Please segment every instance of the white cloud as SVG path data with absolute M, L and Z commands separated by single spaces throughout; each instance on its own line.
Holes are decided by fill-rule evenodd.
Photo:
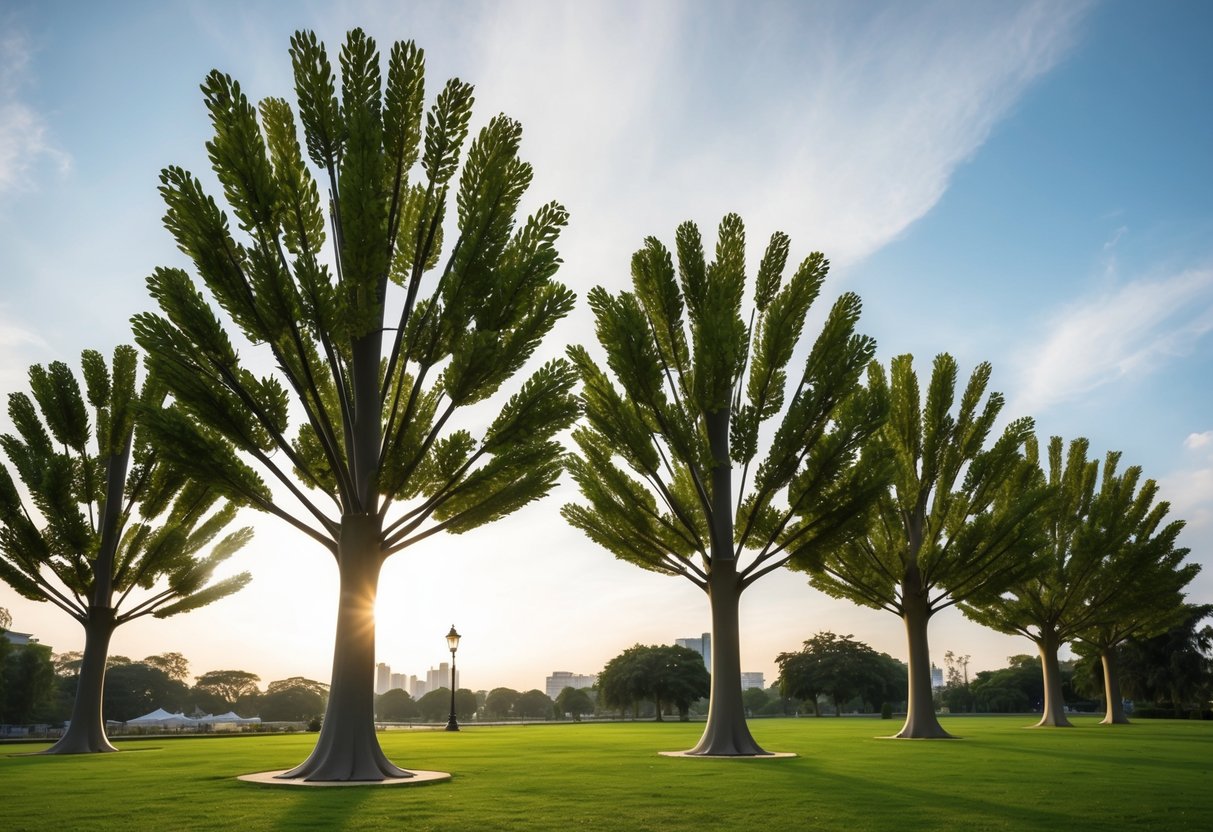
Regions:
M 27 41 L 17 30 L 10 30 L 0 37 L 0 194 L 28 187 L 30 180 L 30 172 L 40 160 L 50 161 L 62 172 L 70 170 L 71 157 L 55 146 L 51 139 L 44 118 L 21 96 L 25 86 L 30 55 Z
M 937 204 L 957 167 L 973 155 L 1032 82 L 1057 64 L 1071 43 L 1087 5 L 888 6 L 858 15 L 849 4 L 659 4 L 526 2 L 482 6 L 470 39 L 476 48 L 470 76 L 477 84 L 480 119 L 504 109 L 527 128 L 526 152 L 536 163 L 534 194 L 567 202 L 574 222 L 565 243 L 569 264 L 599 280 L 626 277 L 627 256 L 650 233 L 669 240 L 677 223 L 691 216 L 710 227 L 725 211 L 740 211 L 757 240 L 779 227 L 789 232 L 801 252 L 821 247 L 837 264 L 859 261 L 895 238 Z
M 1055 313 L 1043 335 L 1032 335 L 1034 346 L 1026 349 L 1026 358 L 1020 368 L 1020 394 L 1014 412 L 1040 412 L 1048 406 L 1078 397 L 1118 379 L 1150 371 L 1172 358 L 1189 353 L 1196 342 L 1213 329 L 1213 268 L 1191 269 L 1162 279 L 1135 281 L 1093 298 L 1083 299 Z
M 1213 430 L 1197 433 L 1192 433 L 1185 439 L 1184 446 L 1189 449 L 1194 450 L 1200 449 L 1209 446 L 1213 441 Z

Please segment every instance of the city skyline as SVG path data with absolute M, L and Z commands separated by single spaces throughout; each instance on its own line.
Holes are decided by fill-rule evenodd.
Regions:
M 572 213 L 558 277 L 579 295 L 578 307 L 544 345 L 543 359 L 593 338 L 585 296 L 592 286 L 626 287 L 630 255 L 650 233 L 671 244 L 676 224 L 691 218 L 707 231 L 729 210 L 742 214 L 755 252 L 776 229 L 791 235 L 793 261 L 819 249 L 834 262 L 819 307 L 852 289 L 865 301 L 859 330 L 876 337 L 881 362 L 908 350 L 922 367 L 939 351 L 952 352 L 965 375 L 983 359 L 993 363 L 992 388 L 1006 393 L 1005 416 L 1033 415 L 1041 435 L 1089 436 L 1094 456 L 1121 449 L 1124 465 L 1140 463 L 1188 525 L 1180 540 L 1207 569 L 1189 589 L 1192 602 L 1213 602 L 1213 393 L 1199 379 L 1213 377 L 1213 100 L 1213 59 L 1199 37 L 1213 25 L 1213 11 L 1201 4 L 1052 3 L 933 5 L 603 3 L 330 4 L 289 9 L 165 3 L 152 9 L 83 7 L 71 16 L 20 0 L 0 10 L 0 394 L 26 389 L 26 367 L 130 342 L 129 316 L 152 307 L 143 282 L 154 267 L 184 262 L 162 227 L 156 187 L 160 167 L 181 163 L 218 193 L 204 153 L 209 130 L 197 85 L 213 66 L 234 75 L 254 98 L 292 95 L 287 40 L 296 28 L 314 28 L 334 52 L 347 28 L 363 26 L 385 51 L 395 39 L 415 38 L 427 53 L 429 98 L 453 74 L 477 85 L 473 130 L 503 111 L 524 125 L 523 156 L 534 165 L 533 203 L 561 199 Z M 471 689 L 534 688 L 556 668 L 591 671 L 634 643 L 654 644 L 710 629 L 704 597 L 694 587 L 619 562 L 560 520 L 559 507 L 577 496 L 567 481 L 551 496 L 493 525 L 458 536 L 437 536 L 386 563 L 377 607 L 379 656 L 415 669 L 444 654 L 444 633 L 453 620 L 464 635 L 457 662 Z M 336 608 L 335 568 L 326 553 L 272 519 L 243 512 L 257 537 L 224 568 L 252 571 L 253 583 L 238 595 L 178 619 L 137 621 L 117 632 L 112 649 L 133 659 L 170 650 L 185 653 L 195 673 L 237 665 L 270 680 L 298 675 L 328 681 Z M 774 657 L 822 630 L 848 634 L 904 661 L 905 632 L 894 616 L 822 596 L 798 573 L 766 577 L 741 600 L 742 667 L 775 679 Z M 994 634 L 948 610 L 930 628 L 936 665 L 946 649 L 972 656 L 971 675 L 1034 649 L 1028 640 Z M 84 644 L 77 623 L 0 585 L 14 627 L 63 652 Z

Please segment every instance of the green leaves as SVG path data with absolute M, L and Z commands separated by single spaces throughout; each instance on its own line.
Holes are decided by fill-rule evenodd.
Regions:
M 0 466 L 0 577 L 28 598 L 51 602 L 84 623 L 96 608 L 121 608 L 134 587 L 162 590 L 126 608 L 118 622 L 150 613 L 172 601 L 191 604 L 187 596 L 205 589 L 213 567 L 236 548 L 222 543 L 208 559 L 195 557 L 235 515 L 232 507 L 207 515 L 219 494 L 166 463 L 163 446 L 146 442 L 145 415 L 159 414 L 164 390 L 152 379 L 139 386 L 136 350 L 126 345 L 116 347 L 110 367 L 97 351 L 86 350 L 81 358 L 88 403 L 97 415 L 91 431 L 77 378 L 64 363 L 32 368 L 30 376 L 38 406 L 22 393 L 10 396 L 10 408 L 20 437 L 4 436 L 0 443 L 24 483 L 35 513 L 27 509 L 7 468 Z M 137 465 L 128 466 L 138 447 Z
M 549 439 L 570 424 L 577 408 L 568 395 L 573 373 L 563 361 L 545 366 L 510 402 L 471 450 L 448 422 L 458 408 L 486 400 L 527 363 L 553 325 L 573 308 L 574 294 L 552 279 L 560 263 L 554 244 L 568 217 L 562 206 L 548 202 L 516 229 L 518 207 L 533 174 L 520 156 L 522 126 L 503 115 L 489 120 L 472 143 L 455 186 L 471 118 L 472 87 L 454 78 L 442 88 L 425 119 L 424 53 L 411 42 L 393 45 L 383 73 L 376 41 L 355 28 L 339 50 L 340 81 L 325 48 L 312 32 L 296 33 L 290 49 L 303 143 L 287 100 L 266 96 L 255 111 L 237 80 L 214 71 L 202 86 L 215 133 L 206 146 L 226 203 L 222 209 L 191 173 L 170 166 L 161 176 L 167 226 L 196 268 L 199 286 L 182 270 L 159 269 L 148 281 L 160 311 L 136 316 L 133 328 L 174 405 L 149 415 L 147 435 L 176 445 L 164 453 L 218 493 L 274 513 L 328 545 L 341 525 L 306 489 L 325 491 L 341 514 L 374 515 L 387 551 L 443 527 L 464 529 L 502 514 L 545 492 L 561 452 Z M 253 374 L 243 365 L 231 324 L 255 347 L 267 347 L 270 375 Z M 301 520 L 269 499 L 268 479 L 290 492 L 305 510 Z M 454 186 L 459 235 L 444 234 L 448 190 Z M 391 523 L 386 516 L 393 501 L 420 497 L 422 502 Z M 309 161 L 325 176 L 329 230 Z M 302 411 L 298 432 L 288 437 L 288 415 Z M 535 475 L 514 475 L 524 456 Z M 403 287 L 403 298 L 391 297 L 392 283 Z M 322 251 L 327 230 L 334 252 Z
M 290 51 L 301 120 L 304 126 L 309 156 L 314 163 L 325 169 L 335 167 L 346 137 L 335 92 L 335 77 L 324 46 L 318 40 L 314 32 L 300 31 L 292 35 Z
M 951 355 L 941 354 L 935 360 L 924 403 L 911 355 L 896 356 L 891 362 L 888 377 L 879 365 L 871 365 L 869 390 L 889 400 L 889 418 L 874 449 L 885 448 L 891 467 L 892 491 L 881 497 L 867 532 L 826 555 L 812 581 L 825 592 L 902 614 L 905 592 L 926 599 L 930 614 L 950 604 L 998 596 L 1034 569 L 1030 556 L 1035 535 L 1036 511 L 1043 496 L 1020 453 L 1032 430 L 1030 418 L 1011 422 L 991 448 L 983 450 L 989 431 L 1002 406 L 1002 396 L 993 392 L 978 412 L 991 373 L 988 363 L 976 366 L 957 406 L 958 367 Z
M 459 151 L 466 137 L 473 103 L 473 86 L 452 78 L 445 86 L 427 115 L 423 163 L 424 170 L 430 182 L 437 186 L 445 184 L 453 175 L 457 168 Z
M 808 256 L 785 285 L 783 277 L 791 244 L 785 234 L 773 234 L 759 266 L 749 326 L 742 319 L 745 284 L 745 229 L 739 217 L 728 214 L 720 224 L 713 262 L 707 264 L 698 227 L 686 222 L 676 232 L 677 263 L 660 241 L 650 237 L 632 259 L 633 291 L 613 295 L 598 287 L 588 294 L 606 364 L 618 388 L 583 347 L 570 347 L 569 355 L 583 383 L 581 395 L 587 426 L 573 433 L 581 454 L 568 465 L 589 505 L 565 505 L 565 519 L 618 556 L 658 572 L 684 575 L 704 586 L 715 559 L 731 560 L 744 548 L 760 552 L 741 577 L 746 582 L 778 566 L 795 552 L 804 555 L 845 538 L 862 518 L 888 476 L 878 453 L 861 454 L 862 443 L 882 426 L 888 404 L 882 390 L 864 392 L 858 382 L 873 353 L 874 342 L 853 333 L 860 307 L 857 296 L 845 295 L 836 304 L 810 354 L 791 400 L 786 399 L 787 373 L 809 309 L 817 297 L 829 265 L 821 253 Z M 761 423 L 782 414 L 784 418 L 754 479 L 754 493 L 745 496 L 749 466 L 761 447 Z M 735 544 L 737 553 L 711 546 L 711 540 Z M 732 465 L 741 466 L 740 482 L 733 486 Z M 611 463 L 619 456 L 636 477 Z M 690 558 L 697 553 L 704 559 L 705 572 Z

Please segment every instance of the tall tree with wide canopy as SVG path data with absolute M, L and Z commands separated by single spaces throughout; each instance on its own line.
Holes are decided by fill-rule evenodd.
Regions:
M 810 254 L 784 283 L 790 238 L 780 232 L 772 235 L 750 290 L 752 306 L 747 322 L 742 310 L 747 286 L 744 226 L 732 213 L 720 223 L 714 261 L 707 263 L 698 227 L 687 221 L 676 231 L 677 274 L 671 253 L 653 237 L 632 258 L 633 291 L 612 295 L 599 286 L 588 295 L 613 381 L 583 346 L 568 351 L 581 377 L 586 424 L 573 433 L 581 452 L 568 465 L 587 503 L 564 506 L 565 519 L 618 557 L 652 571 L 684 577 L 708 595 L 712 618 L 711 704 L 704 734 L 690 755 L 747 756 L 766 754 L 747 729 L 740 677 L 739 600 L 745 589 L 792 558 L 832 548 L 863 529 L 870 504 L 886 485 L 886 467 L 867 441 L 884 421 L 888 406 L 882 390 L 859 384 L 875 348 L 873 339 L 854 333 L 861 306 L 858 296 L 846 292 L 832 307 L 787 396 L 788 367 L 800 338 L 807 312 L 819 294 L 829 263 L 820 253 Z M 761 425 L 778 416 L 765 459 L 758 461 Z
M 1157 490 L 1152 480 L 1139 485 L 1141 469 L 1135 466 L 1118 475 L 1119 452 L 1108 452 L 1102 467 L 1098 460 L 1087 460 L 1088 441 L 1082 437 L 1071 442 L 1067 451 L 1060 436 L 1049 441 L 1047 471 L 1040 471 L 1048 486 L 1048 497 L 1038 510 L 1044 525 L 1036 554 L 1038 568 L 999 596 L 974 599 L 961 606 L 967 616 L 1000 632 L 1025 636 L 1036 644 L 1041 655 L 1044 692 L 1042 716 L 1036 727 L 1072 727 L 1065 713 L 1058 650 L 1083 634 L 1114 623 L 1123 612 L 1116 603 L 1132 581 L 1150 578 L 1150 570 L 1175 538 L 1167 528 L 1157 531 L 1168 504 L 1153 505 Z M 1039 467 L 1039 448 L 1034 438 L 1025 444 L 1027 461 Z
M 137 352 L 130 346 L 119 346 L 109 367 L 101 354 L 87 349 L 82 355 L 84 387 L 64 362 L 30 367 L 31 396 L 18 392 L 9 396 L 9 414 L 17 434 L 0 436 L 0 444 L 30 499 L 27 505 L 7 467 L 0 465 L 0 577 L 27 599 L 52 603 L 77 620 L 85 630 L 85 644 L 69 729 L 47 753 L 115 752 L 104 731 L 103 696 L 110 640 L 118 626 L 148 615 L 163 618 L 201 607 L 240 590 L 251 578 L 248 572 L 213 581 L 215 569 L 252 538 L 248 527 L 214 540 L 235 517 L 236 506 L 222 502 L 219 490 L 189 478 L 149 438 L 146 418 L 162 404 L 165 390 L 151 378 L 138 385 Z
M 924 402 L 910 354 L 892 359 L 888 381 L 879 367 L 873 374 L 872 386 L 887 393 L 891 413 L 879 440 L 893 451 L 896 472 L 893 483 L 874 508 L 874 520 L 867 534 L 826 552 L 824 558 L 794 557 L 791 566 L 812 571 L 811 584 L 830 595 L 894 613 L 902 619 L 907 633 L 909 690 L 906 719 L 898 738 L 949 738 L 935 715 L 931 682 L 928 629 L 931 618 L 945 608 L 967 600 L 995 596 L 1032 569 L 1033 512 L 1045 495 L 1033 481 L 1035 469 L 1020 454 L 1021 445 L 1031 436 L 1033 421 L 1025 417 L 1011 422 L 987 450 L 985 445 L 1005 401 L 999 392 L 986 393 L 992 366 L 983 362 L 974 369 L 957 403 L 958 366 L 952 355 L 937 355 Z
M 1145 549 L 1133 557 L 1127 553 L 1105 559 L 1100 568 L 1099 582 L 1111 585 L 1113 592 L 1110 598 L 1103 592 L 1093 593 L 1094 598 L 1107 598 L 1104 609 L 1094 611 L 1097 615 L 1090 628 L 1078 634 L 1079 643 L 1074 647 L 1080 652 L 1087 650 L 1098 656 L 1102 667 L 1106 711 L 1102 724 L 1129 724 L 1123 704 L 1119 668 L 1119 647 L 1130 639 L 1146 639 L 1163 633 L 1182 622 L 1187 611 L 1183 590 L 1198 574 L 1201 567 L 1194 563 L 1183 563 L 1190 550 L 1175 546 L 1184 521 L 1176 520 L 1162 526 L 1170 504 L 1164 501 L 1154 506 L 1124 546 Z M 1142 486 L 1141 495 L 1155 495 L 1158 488 L 1152 479 Z
M 266 98 L 255 108 L 236 81 L 216 71 L 201 86 L 216 133 L 206 147 L 239 232 L 192 174 L 172 166 L 161 174 L 167 227 L 193 262 L 210 298 L 227 314 L 225 322 L 182 269 L 158 269 L 148 281 L 161 313 L 136 315 L 134 329 L 177 401 L 153 423 L 194 477 L 285 521 L 332 554 L 339 569 L 340 591 L 330 699 L 317 745 L 306 761 L 281 777 L 325 781 L 369 781 L 412 776 L 386 759 L 373 730 L 374 602 L 384 559 L 441 531 L 461 533 L 504 516 L 547 493 L 560 475 L 562 448 L 552 437 L 576 418 L 575 373 L 562 359 L 543 365 L 505 401 L 471 410 L 461 425 L 456 412 L 488 400 L 527 363 L 547 331 L 574 306 L 574 294 L 552 279 L 560 261 L 553 245 L 568 216 L 552 202 L 518 224 L 516 214 L 533 172 L 518 156 L 522 127 L 504 115 L 492 118 L 472 141 L 458 183 L 454 182 L 471 115 L 472 87 L 456 79 L 447 82 L 424 119 L 424 55 L 412 42 L 394 44 L 387 61 L 386 87 L 375 42 L 355 28 L 340 51 L 340 91 L 326 51 L 310 31 L 295 34 L 290 49 L 308 164 L 301 148 L 291 107 L 284 99 Z M 261 348 L 274 370 L 260 377 L 238 355 L 232 332 Z M 326 220 L 313 169 L 325 179 L 331 247 L 326 249 Z M 457 228 L 443 251 L 443 221 L 452 200 Z M 302 417 L 290 436 L 291 416 Z

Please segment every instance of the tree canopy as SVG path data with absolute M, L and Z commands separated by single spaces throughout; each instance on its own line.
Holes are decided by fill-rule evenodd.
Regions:
M 317 748 L 289 777 L 336 780 L 411 776 L 382 755 L 373 727 L 373 604 L 383 559 L 442 531 L 461 533 L 503 517 L 546 494 L 557 483 L 564 451 L 554 437 L 577 416 L 573 368 L 563 360 L 548 361 L 492 406 L 493 417 L 465 409 L 489 401 L 526 365 L 551 327 L 573 308 L 574 294 L 552 278 L 560 263 L 554 243 L 568 220 L 564 207 L 549 201 L 520 222 L 519 211 L 533 171 L 520 157 L 522 128 L 503 114 L 489 120 L 463 152 L 472 112 L 473 86 L 457 79 L 448 80 L 426 112 L 423 51 L 411 42 L 396 42 L 383 63 L 374 39 L 354 28 L 340 50 L 340 87 L 325 47 L 312 32 L 296 32 L 290 46 L 303 144 L 291 104 L 271 96 L 254 105 L 238 82 L 217 70 L 207 75 L 201 91 L 215 131 L 206 148 L 231 218 L 191 172 L 167 167 L 160 178 L 166 225 L 203 285 L 181 269 L 158 268 L 147 281 L 160 310 L 134 316 L 133 331 L 175 399 L 151 424 L 193 479 L 222 490 L 231 499 L 275 515 L 331 552 L 339 564 L 341 588 L 331 696 Z M 272 368 L 265 376 L 240 347 L 258 349 Z
M 699 654 L 685 647 L 664 645 L 649 646 L 635 645 L 608 661 L 598 676 L 597 685 L 603 704 L 623 710 L 634 706 L 641 701 L 651 701 L 655 704 L 657 721 L 663 721 L 662 706 L 672 706 L 678 709 L 681 719 L 686 720 L 691 704 L 710 693 L 710 677 Z
M 572 433 L 579 450 L 568 465 L 586 503 L 564 505 L 563 517 L 617 557 L 652 571 L 686 578 L 709 595 L 713 618 L 712 702 L 703 738 L 691 753 L 727 756 L 765 754 L 748 733 L 741 693 L 737 605 L 741 591 L 797 554 L 806 558 L 837 545 L 864 529 L 868 506 L 885 484 L 885 470 L 874 457 L 882 449 L 866 441 L 886 419 L 887 403 L 880 390 L 859 385 L 875 347 L 873 340 L 855 333 L 861 301 L 847 292 L 832 305 L 799 370 L 789 370 L 809 311 L 819 294 L 830 264 L 819 252 L 809 255 L 784 280 L 791 242 L 782 232 L 771 237 L 749 290 L 749 314 L 743 311 L 747 286 L 745 229 L 739 216 L 729 213 L 719 224 L 714 258 L 709 262 L 698 227 L 689 221 L 677 229 L 675 255 L 653 236 L 632 256 L 632 290 L 612 294 L 599 286 L 588 295 L 607 369 L 582 345 L 568 351 L 579 377 L 586 422 Z
M 1087 459 L 1088 440 L 1074 439 L 1067 450 L 1061 438 L 1053 436 L 1048 444 L 1046 465 L 1042 466 L 1036 440 L 1026 443 L 1026 458 L 1040 469 L 1037 476 L 1048 484 L 1047 498 L 1040 510 L 1044 530 L 1035 555 L 1039 568 L 1010 586 L 1004 594 L 961 605 L 968 616 L 1001 632 L 1024 635 L 1036 643 L 1041 653 L 1044 682 L 1044 711 L 1039 725 L 1067 727 L 1070 723 L 1065 716 L 1057 654 L 1061 646 L 1106 623 L 1114 624 L 1124 611 L 1116 602 L 1134 581 L 1150 579 L 1161 558 L 1175 554 L 1174 542 L 1182 523 L 1159 528 L 1170 507 L 1166 502 L 1155 503 L 1158 487 L 1153 480 L 1141 481 L 1141 467 L 1132 466 L 1119 473 L 1120 453 L 1108 452 L 1101 468 L 1099 461 Z
M 901 702 L 905 693 L 905 668 L 900 662 L 847 635 L 840 636 L 828 631 L 823 631 L 806 640 L 801 651 L 781 654 L 775 659 L 780 668 L 778 683 L 782 695 L 813 703 L 815 713 L 820 716 L 817 702 L 819 695 L 827 695 L 834 701 L 836 715 L 841 716 L 843 704 L 858 696 L 876 711 L 883 702 Z
M 57 606 L 85 627 L 85 646 L 70 728 L 51 752 L 72 753 L 115 750 L 106 738 L 102 718 L 102 698 L 109 643 L 115 627 L 145 616 L 167 617 L 199 608 L 236 592 L 250 580 L 248 571 L 216 580 L 216 570 L 252 538 L 249 527 L 219 536 L 235 517 L 236 505 L 223 502 L 221 490 L 189 476 L 152 437 L 146 423 L 164 402 L 165 390 L 152 373 L 139 384 L 137 351 L 127 345 L 117 347 L 109 364 L 98 351 L 84 350 L 81 359 L 83 384 L 64 362 L 32 366 L 29 371 L 30 393 L 10 393 L 8 411 L 16 433 L 0 436 L 0 444 L 12 467 L 0 465 L 0 578 L 24 597 Z M 20 481 L 29 502 L 17 489 Z
M 258 693 L 260 677 L 252 672 L 241 670 L 214 670 L 196 677 L 194 688 L 212 694 L 229 707 L 233 706 L 242 696 Z
M 986 444 L 1004 404 L 1001 393 L 985 394 L 992 368 L 987 362 L 977 365 L 957 400 L 958 366 L 950 354 L 937 355 L 924 400 L 910 354 L 893 358 L 888 378 L 878 364 L 872 368 L 870 385 L 890 401 L 890 416 L 876 440 L 892 451 L 893 483 L 876 503 L 868 532 L 820 554 L 794 557 L 794 567 L 811 571 L 813 585 L 833 596 L 894 613 L 903 619 L 908 638 L 910 687 L 906 721 L 898 737 L 948 737 L 934 715 L 927 624 L 937 611 L 966 600 L 994 597 L 1033 568 L 1034 512 L 1045 495 L 1033 480 L 1034 468 L 1021 457 L 1020 448 L 1031 435 L 1033 421 L 1025 418 L 1011 421 L 987 449 Z

